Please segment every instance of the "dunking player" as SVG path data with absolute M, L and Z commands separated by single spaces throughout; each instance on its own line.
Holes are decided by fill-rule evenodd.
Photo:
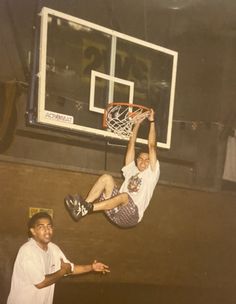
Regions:
M 135 144 L 141 122 L 146 118 L 142 116 L 134 123 L 133 131 L 130 137 L 125 158 L 125 165 L 122 169 L 123 175 L 125 179 L 120 189 L 118 189 L 112 176 L 107 174 L 100 176 L 90 191 L 86 199 L 82 199 L 80 195 L 69 195 L 65 197 L 65 205 L 72 218 L 76 221 L 85 216 L 93 212 L 100 211 L 104 211 L 106 215 L 112 222 L 121 227 L 125 228 L 134 226 L 142 220 L 144 213 L 150 202 L 154 190 L 159 178 L 160 173 L 159 162 L 157 159 L 156 148 L 156 137 L 155 118 L 153 109 L 151 109 L 148 118 L 150 124 L 148 138 L 148 150 L 139 153 L 135 164 Z

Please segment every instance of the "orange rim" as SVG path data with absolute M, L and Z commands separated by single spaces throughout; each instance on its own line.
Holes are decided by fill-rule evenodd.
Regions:
M 131 103 L 123 102 L 112 102 L 114 103 L 109 103 L 105 109 L 104 111 L 103 118 L 103 128 L 106 128 L 107 126 L 106 120 L 108 109 L 111 107 L 118 106 L 118 105 L 130 107 L 135 107 L 148 111 L 150 110 L 150 108 L 140 105 Z M 132 112 L 130 115 L 132 116 Z

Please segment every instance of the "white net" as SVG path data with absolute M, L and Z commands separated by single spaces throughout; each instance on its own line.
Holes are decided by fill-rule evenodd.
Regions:
M 118 105 L 109 106 L 106 112 L 106 126 L 108 130 L 118 135 L 119 137 L 124 138 L 129 138 L 132 132 L 132 129 L 133 125 L 137 119 L 148 115 L 148 108 L 131 105 L 133 106 L 127 105 L 118 104 Z

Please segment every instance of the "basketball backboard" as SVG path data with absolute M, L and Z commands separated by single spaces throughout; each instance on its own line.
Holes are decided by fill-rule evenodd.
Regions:
M 113 102 L 126 102 L 138 104 L 154 109 L 157 116 L 158 138 L 158 146 L 170 149 L 177 65 L 177 52 L 153 44 L 69 15 L 44 7 L 41 12 L 38 86 L 37 123 L 60 128 L 106 137 L 114 137 L 114 134 L 103 129 L 102 122 L 104 110 L 107 104 Z M 137 142 L 145 144 L 147 136 L 147 124 L 143 123 Z

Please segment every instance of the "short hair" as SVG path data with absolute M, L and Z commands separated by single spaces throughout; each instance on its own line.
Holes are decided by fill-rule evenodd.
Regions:
M 138 156 L 143 153 L 148 154 L 149 154 L 149 148 L 147 147 L 140 149 L 137 154 Z
M 35 214 L 29 219 L 28 224 L 28 233 L 29 237 L 32 237 L 32 234 L 30 230 L 31 228 L 35 227 L 36 223 L 39 219 L 45 218 L 49 219 L 50 222 L 53 226 L 53 221 L 51 216 L 46 212 L 39 212 Z
M 145 148 L 142 148 L 136 151 L 136 160 L 142 153 L 149 154 L 149 150 L 148 147 L 143 147 Z

